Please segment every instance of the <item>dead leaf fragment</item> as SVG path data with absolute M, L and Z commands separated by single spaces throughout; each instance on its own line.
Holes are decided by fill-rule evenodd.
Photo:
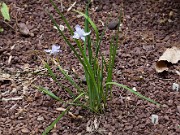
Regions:
M 160 73 L 164 71 L 167 71 L 168 69 L 167 65 L 167 61 L 158 61 L 156 64 L 156 68 L 155 66 L 156 72 Z
M 95 130 L 94 127 L 92 119 L 91 121 L 90 119 L 87 123 L 86 127 L 86 131 L 89 132 L 93 132 Z
M 73 114 L 73 113 L 69 111 L 68 114 L 74 119 L 82 119 L 83 117 L 79 115 L 77 116 Z M 55 109 L 58 111 L 65 111 L 67 109 L 60 107 Z
M 86 131 L 91 133 L 92 132 L 96 131 L 100 131 L 99 128 L 100 122 L 96 117 L 93 122 L 93 120 L 89 120 L 87 123 L 86 127 Z M 102 131 L 104 131 L 103 129 Z
M 167 65 L 169 63 L 167 62 L 174 64 L 178 63 L 178 62 L 180 59 L 180 48 L 176 47 L 171 47 L 173 48 L 168 48 L 159 59 L 157 63 L 156 64 L 155 68 L 158 73 L 160 73 L 164 71 L 167 71 L 168 69 Z

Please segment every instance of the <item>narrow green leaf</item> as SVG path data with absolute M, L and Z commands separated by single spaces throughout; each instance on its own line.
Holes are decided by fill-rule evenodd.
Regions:
M 75 96 L 72 91 L 68 88 L 64 86 L 64 85 L 59 82 L 56 76 L 51 69 L 51 66 L 50 68 L 49 64 L 44 61 L 42 61 L 45 66 L 45 67 L 48 71 L 48 72 L 51 77 L 56 83 L 67 91 L 70 95 L 70 96 L 75 97 Z
M 56 100 L 60 101 L 62 100 L 53 93 L 47 89 L 43 87 L 39 86 L 35 86 L 37 89 L 45 94 L 49 95 L 51 97 Z
M 77 92 L 81 92 L 81 89 L 73 79 L 69 76 L 59 64 L 55 61 L 54 62 L 58 67 L 58 68 L 60 71 L 69 82 L 79 91 Z
M 67 112 L 70 110 L 70 106 L 69 106 L 65 109 L 67 110 L 65 110 L 52 122 L 45 130 L 42 134 L 42 135 L 46 135 L 54 128 L 55 124 L 57 124 L 59 121 L 66 113 Z M 73 105 L 77 105 L 73 102 L 75 102 L 85 94 L 86 93 L 82 93 L 80 94 L 74 99 L 72 103 L 68 103 L 71 105 L 72 104 Z
M 1 6 L 1 13 L 4 19 L 5 20 L 10 21 L 9 9 L 7 5 L 3 2 Z
M 54 2 L 53 0 L 50 0 L 51 4 L 53 5 L 57 12 L 62 18 L 66 25 L 70 31 L 71 34 L 73 34 L 73 31 L 70 25 L 66 19 L 57 6 Z
M 125 89 L 138 96 L 141 98 L 146 100 L 150 102 L 155 104 L 160 105 L 160 104 L 153 100 L 144 96 L 138 92 L 137 92 L 130 88 L 124 85 L 114 82 L 109 82 L 105 84 L 108 85 L 116 85 Z
M 85 94 L 86 93 L 82 93 L 78 95 L 73 101 L 73 104 L 75 102 Z
M 42 134 L 42 135 L 46 135 L 54 128 L 55 124 L 57 124 L 59 121 L 66 113 L 67 112 L 69 111 L 70 107 L 69 107 L 64 111 L 51 123 L 45 130 Z
M 51 69 L 51 68 L 48 63 L 44 62 L 43 62 L 45 67 L 48 71 L 49 75 L 51 76 L 54 81 L 57 81 L 56 75 L 55 75 Z

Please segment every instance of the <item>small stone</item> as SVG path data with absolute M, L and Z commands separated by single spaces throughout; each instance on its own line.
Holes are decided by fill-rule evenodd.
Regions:
M 95 11 L 98 12 L 102 10 L 102 6 L 99 6 L 95 8 Z
M 165 120 L 169 120 L 169 118 L 167 115 L 165 116 L 164 117 Z
M 137 91 L 136 87 L 131 88 L 135 91 Z
M 18 23 L 19 30 L 22 35 L 25 36 L 32 36 L 33 38 L 34 34 L 30 32 L 26 24 L 24 23 Z
M 164 104 L 161 106 L 164 108 L 169 108 L 168 105 Z
M 113 30 L 117 29 L 117 27 L 119 22 L 116 18 L 115 20 L 113 20 L 108 24 L 108 28 L 111 30 Z
M 59 28 L 61 31 L 64 31 L 65 27 L 63 25 L 59 25 Z M 57 30 L 58 30 L 58 28 L 55 26 L 52 27 Z
M 18 26 L 20 31 L 22 35 L 29 35 L 29 33 L 30 33 L 28 28 L 27 27 L 25 23 L 19 23 Z
M 171 100 L 168 100 L 167 104 L 170 106 L 172 106 L 174 101 L 170 99 Z
M 30 132 L 28 128 L 24 128 L 20 131 L 23 133 L 29 133 Z
M 43 121 L 44 119 L 44 117 L 40 116 L 38 116 L 37 120 L 39 121 Z
M 165 43 L 166 42 L 170 39 L 170 36 L 168 35 L 163 39 Z

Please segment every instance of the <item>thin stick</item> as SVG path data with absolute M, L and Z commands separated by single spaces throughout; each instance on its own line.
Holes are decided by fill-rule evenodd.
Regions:
M 14 26 L 12 26 L 8 23 L 5 21 L 0 20 L 0 21 L 4 23 L 15 31 L 16 30 L 12 27 Z

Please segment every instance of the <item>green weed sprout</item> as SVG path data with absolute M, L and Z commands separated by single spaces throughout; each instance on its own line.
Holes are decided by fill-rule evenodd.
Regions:
M 1 2 L 0 3 L 0 13 L 2 16 L 5 22 L 6 21 L 10 21 L 9 9 L 7 5 L 5 4 L 7 3 Z M 0 32 L 3 32 L 4 29 L 0 27 Z
M 54 58 L 52 60 L 59 70 L 64 76 L 71 84 L 73 86 L 77 89 L 77 93 L 73 93 L 68 87 L 64 89 L 71 95 L 72 99 L 70 102 L 64 101 L 58 97 L 49 90 L 45 88 L 40 86 L 36 86 L 37 89 L 50 96 L 58 101 L 62 102 L 67 103 L 68 106 L 66 110 L 58 116 L 58 118 L 48 127 L 44 131 L 43 135 L 46 135 L 54 126 L 64 115 L 69 110 L 72 105 L 85 107 L 95 113 L 103 113 L 107 107 L 107 102 L 112 96 L 112 85 L 116 85 L 123 88 L 144 99 L 155 104 L 159 104 L 158 103 L 144 96 L 130 88 L 124 85 L 116 83 L 117 82 L 112 82 L 113 70 L 114 65 L 115 61 L 116 51 L 119 45 L 118 41 L 120 32 L 118 29 L 115 34 L 111 39 L 109 50 L 109 58 L 107 62 L 101 52 L 101 42 L 104 35 L 104 30 L 101 35 L 101 37 L 96 25 L 94 23 L 90 18 L 88 14 L 88 4 L 86 8 L 85 14 L 78 11 L 74 11 L 81 15 L 85 18 L 85 27 L 84 31 L 78 24 L 75 28 L 76 31 L 74 32 L 70 25 L 57 6 L 52 0 L 50 0 L 57 12 L 65 23 L 76 43 L 79 51 L 76 51 L 75 47 L 71 43 L 68 39 L 60 29 L 52 15 L 50 13 L 49 15 L 54 25 L 57 27 L 58 31 L 79 61 L 83 66 L 85 76 L 87 84 L 87 89 L 82 88 L 74 81 L 72 77 L 67 74 L 66 72 Z M 42 60 L 49 74 L 54 81 L 60 86 L 64 88 L 64 86 L 60 83 L 51 69 L 50 65 L 46 62 Z M 92 42 L 90 35 L 94 30 L 96 39 Z M 119 21 L 119 26 L 121 22 L 121 12 L 120 14 Z M 93 29 L 93 31 L 90 30 L 90 25 Z M 54 52 L 58 52 L 58 50 L 54 49 Z M 48 51 L 49 52 L 53 52 L 53 49 Z M 83 42 L 79 41 L 82 40 Z

